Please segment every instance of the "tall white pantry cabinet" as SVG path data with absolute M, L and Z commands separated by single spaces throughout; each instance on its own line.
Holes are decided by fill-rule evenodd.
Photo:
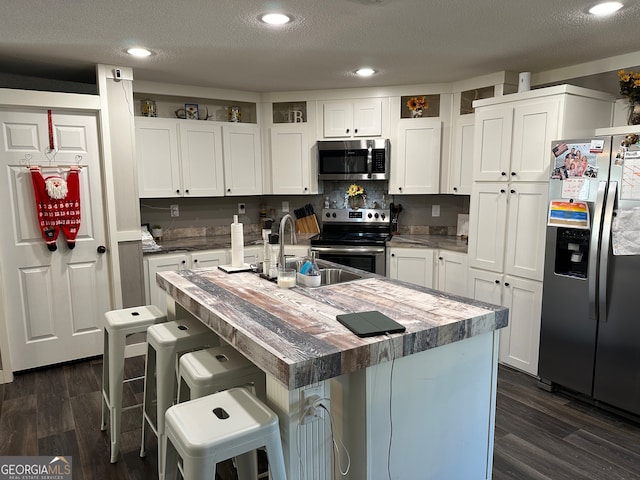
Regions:
M 552 140 L 595 135 L 595 128 L 610 124 L 615 100 L 611 95 L 568 85 L 563 85 L 476 101 L 473 158 L 473 184 L 470 202 L 468 294 L 475 299 L 509 307 L 509 326 L 501 331 L 499 361 L 533 375 L 537 375 L 544 255 Z

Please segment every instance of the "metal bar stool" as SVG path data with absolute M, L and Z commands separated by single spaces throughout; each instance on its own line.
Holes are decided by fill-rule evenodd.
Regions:
M 262 401 L 266 401 L 266 381 L 265 374 L 259 368 L 231 346 L 214 347 L 185 354 L 179 359 L 178 380 L 178 391 L 177 398 L 179 403 L 198 398 L 235 387 L 251 386 L 255 395 Z M 238 459 L 233 459 L 238 468 L 238 480 L 254 480 L 268 477 L 268 472 L 258 476 L 258 465 L 257 456 L 255 452 L 247 455 L 244 463 L 238 464 Z
M 141 404 L 134 405 L 123 408 L 123 384 L 144 378 L 138 377 L 124 380 L 125 350 L 127 337 L 137 333 L 144 333 L 150 325 L 166 322 L 167 318 L 156 306 L 150 305 L 110 311 L 105 313 L 103 363 L 102 396 L 102 407 L 101 430 L 106 430 L 106 422 L 107 410 L 109 413 L 111 453 L 111 463 L 115 463 L 118 459 L 122 411 L 134 408 Z
M 166 411 L 166 433 L 163 439 L 163 446 L 165 462 L 165 479 L 174 480 L 179 470 L 185 480 L 215 480 L 216 465 L 222 461 L 237 457 L 239 474 L 244 463 L 243 459 L 260 447 L 266 447 L 272 480 L 286 480 L 286 472 L 277 415 L 272 411 L 245 388 L 234 388 L 172 406 Z
M 182 320 L 171 321 L 161 324 L 150 326 L 147 331 L 147 351 L 144 388 L 142 434 L 140 456 L 144 457 L 146 453 L 146 433 L 145 424 L 149 424 L 158 441 L 158 464 L 159 478 L 163 478 L 162 469 L 164 465 L 161 446 L 165 428 L 165 411 L 176 401 L 177 381 L 177 369 L 179 357 L 183 354 L 192 351 L 219 345 L 219 338 L 214 332 L 197 319 L 190 317 Z M 154 395 L 156 400 L 156 404 L 154 409 Z
M 262 400 L 266 400 L 266 381 L 265 374 L 259 368 L 231 346 L 225 345 L 188 353 L 182 356 L 179 361 L 178 402 L 182 402 L 197 398 L 230 388 L 243 386 L 251 384 L 257 397 Z

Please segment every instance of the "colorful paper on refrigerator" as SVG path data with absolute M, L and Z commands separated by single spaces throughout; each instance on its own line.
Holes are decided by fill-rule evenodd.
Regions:
M 586 229 L 590 228 L 590 218 L 587 203 L 583 202 L 577 202 L 559 201 L 555 200 L 550 202 L 548 221 L 548 226 L 560 226 L 581 229 Z

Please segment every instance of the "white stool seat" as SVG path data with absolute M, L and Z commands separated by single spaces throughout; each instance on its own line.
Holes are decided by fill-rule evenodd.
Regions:
M 183 402 L 188 400 L 202 397 L 219 391 L 251 384 L 254 389 L 255 395 L 262 400 L 266 400 L 266 383 L 265 374 L 259 368 L 231 346 L 227 345 L 197 351 L 185 354 L 180 358 L 179 365 L 178 402 Z
M 165 479 L 174 480 L 179 469 L 186 480 L 215 480 L 216 463 L 238 456 L 238 469 L 244 456 L 261 447 L 266 447 L 272 480 L 287 480 L 277 415 L 247 390 L 243 388 L 233 388 L 173 406 L 166 411 L 166 434 L 163 439 L 163 446 L 165 461 Z
M 197 319 L 191 317 L 182 320 L 178 320 L 150 326 L 147 331 L 147 355 L 146 359 L 143 407 L 142 438 L 140 456 L 146 456 L 146 423 L 158 438 L 158 463 L 159 477 L 163 478 L 162 469 L 164 465 L 161 446 L 165 428 L 165 412 L 176 401 L 178 360 L 182 354 L 192 351 L 219 345 L 219 338 L 214 332 Z M 156 404 L 154 409 L 154 395 L 156 400 Z
M 139 380 L 141 377 L 124 380 L 125 350 L 127 337 L 137 333 L 144 333 L 150 325 L 167 321 L 167 317 L 155 305 L 150 305 L 110 311 L 105 313 L 103 363 L 102 398 L 102 411 L 101 430 L 106 430 L 106 412 L 109 410 L 111 454 L 111 463 L 116 462 L 119 454 L 119 443 L 122 411 L 139 406 L 139 404 L 130 406 L 123 409 L 123 383 Z

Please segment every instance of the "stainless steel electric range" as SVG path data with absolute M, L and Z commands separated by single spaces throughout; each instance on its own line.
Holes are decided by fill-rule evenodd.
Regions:
M 315 251 L 317 258 L 324 259 L 373 273 L 385 275 L 386 251 L 386 241 L 391 238 L 390 229 L 390 209 L 324 209 L 321 214 L 322 228 L 321 234 L 311 240 L 311 251 Z

